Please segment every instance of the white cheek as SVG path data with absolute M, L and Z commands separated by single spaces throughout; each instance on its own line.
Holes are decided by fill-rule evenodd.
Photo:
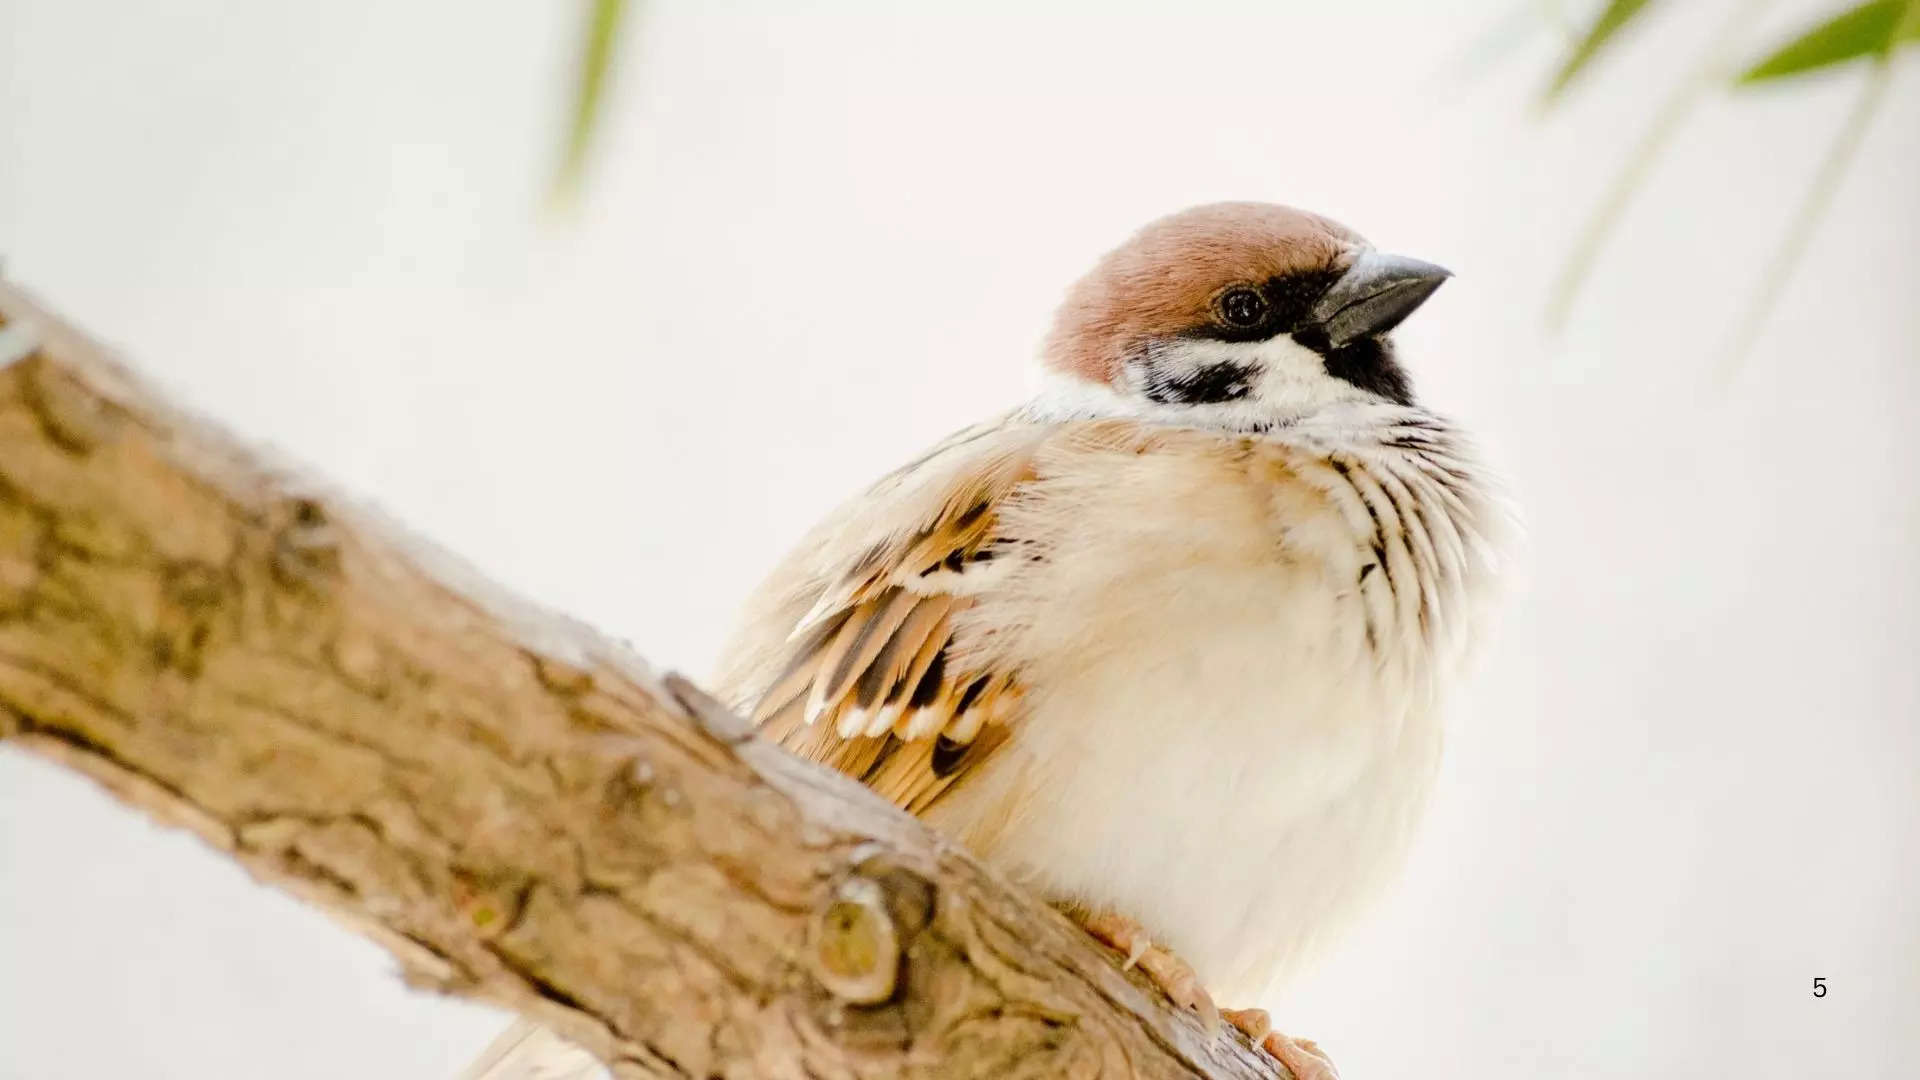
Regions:
M 1155 360 L 1173 370 L 1194 370 L 1226 362 L 1258 371 L 1247 395 L 1230 401 L 1206 403 L 1159 403 L 1148 398 L 1142 385 L 1145 373 L 1130 366 L 1124 377 L 1129 385 L 1122 389 L 1042 368 L 1035 397 L 1023 411 L 1028 418 L 1049 420 L 1126 416 L 1185 425 L 1201 425 L 1237 430 L 1261 429 L 1297 420 L 1337 405 L 1371 400 L 1363 391 L 1328 374 L 1319 354 L 1284 335 L 1258 342 L 1185 341 L 1159 346 Z
M 1281 335 L 1268 341 L 1225 346 L 1245 350 L 1240 356 L 1259 362 L 1262 371 L 1252 395 L 1269 408 L 1285 411 L 1309 412 L 1339 402 L 1357 400 L 1364 396 L 1357 388 L 1327 373 L 1323 357 L 1315 351 L 1297 343 L 1290 336 Z
M 1233 426 L 1299 418 L 1340 403 L 1364 400 L 1365 395 L 1354 386 L 1328 374 L 1320 354 L 1294 341 L 1290 336 L 1282 335 L 1268 340 L 1251 342 L 1186 341 L 1163 346 L 1155 358 L 1158 364 L 1177 370 L 1193 370 L 1225 362 L 1257 370 L 1250 393 L 1232 401 L 1171 406 Z M 1139 378 L 1141 373 L 1130 371 L 1130 377 Z

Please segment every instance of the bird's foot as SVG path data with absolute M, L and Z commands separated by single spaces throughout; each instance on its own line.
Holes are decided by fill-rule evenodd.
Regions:
M 1178 1006 L 1193 1011 L 1209 1033 L 1218 1031 L 1221 1014 L 1194 971 L 1184 960 L 1165 948 L 1154 943 L 1137 922 L 1110 912 L 1090 913 L 1074 910 L 1069 912 L 1093 937 L 1127 957 L 1122 970 L 1137 967 Z
M 1264 1009 L 1223 1010 L 1223 1018 L 1248 1036 L 1251 1041 L 1284 1064 L 1297 1080 L 1338 1080 L 1338 1073 L 1327 1054 L 1311 1040 L 1289 1037 L 1272 1029 L 1270 1016 Z
M 1311 1040 L 1287 1036 L 1272 1029 L 1270 1015 L 1261 1009 L 1219 1011 L 1191 967 L 1174 953 L 1154 943 L 1139 923 L 1111 912 L 1089 912 L 1075 907 L 1064 910 L 1097 940 L 1125 956 L 1123 970 L 1138 966 L 1177 1006 L 1195 1011 L 1208 1032 L 1217 1031 L 1222 1018 L 1240 1030 L 1255 1044 L 1283 1064 L 1297 1080 L 1339 1080 L 1338 1073 L 1327 1054 Z

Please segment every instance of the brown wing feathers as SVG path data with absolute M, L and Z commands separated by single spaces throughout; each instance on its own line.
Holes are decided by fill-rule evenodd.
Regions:
M 970 594 L 994 557 L 996 503 L 1032 473 L 1029 449 L 996 456 L 957 482 L 930 524 L 865 549 L 837 579 L 831 578 L 787 645 L 790 661 L 760 698 L 753 717 L 765 733 L 798 754 L 848 772 L 903 807 L 918 813 L 1005 736 L 1004 723 L 1018 695 L 1011 673 L 970 669 L 949 649 L 957 615 L 973 603 Z

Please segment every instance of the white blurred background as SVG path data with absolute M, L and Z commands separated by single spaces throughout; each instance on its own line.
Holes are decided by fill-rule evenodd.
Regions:
M 1434 813 L 1405 884 L 1326 969 L 1270 1003 L 1282 1028 L 1319 1038 L 1349 1077 L 1920 1076 L 1920 406 L 1920 66 L 1908 61 L 1813 242 L 1730 384 L 1712 374 L 1865 71 L 1707 98 L 1648 176 L 1560 335 L 1542 328 L 1551 283 L 1613 171 L 1738 0 L 1681 4 L 1621 44 L 1547 117 L 1535 103 L 1567 40 L 1528 0 L 894 5 L 651 0 L 633 21 L 590 182 L 574 217 L 545 214 L 579 12 L 563 3 L 0 0 L 0 245 L 8 276 L 129 354 L 180 399 L 373 499 L 509 585 L 626 637 L 659 663 L 704 672 L 746 590 L 817 513 L 936 437 L 1019 398 L 1050 305 L 1090 260 L 1148 218 L 1201 200 L 1270 198 L 1331 213 L 1388 248 L 1448 264 L 1459 276 L 1401 332 L 1422 396 L 1481 431 L 1510 472 L 1532 527 L 1527 577 L 1457 721 Z M 504 1015 L 404 990 L 385 954 L 42 762 L 0 747 L 0 1078 L 446 1077 L 485 1042 Z M 1753 55 L 1833 7 L 1775 2 L 1740 35 Z

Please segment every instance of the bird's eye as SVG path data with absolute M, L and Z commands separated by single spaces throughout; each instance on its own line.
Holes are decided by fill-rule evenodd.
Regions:
M 1229 325 L 1238 328 L 1249 328 L 1257 326 L 1266 318 L 1269 308 L 1266 298 L 1258 291 L 1245 287 L 1232 289 L 1221 295 L 1217 302 L 1218 311 L 1222 320 Z

